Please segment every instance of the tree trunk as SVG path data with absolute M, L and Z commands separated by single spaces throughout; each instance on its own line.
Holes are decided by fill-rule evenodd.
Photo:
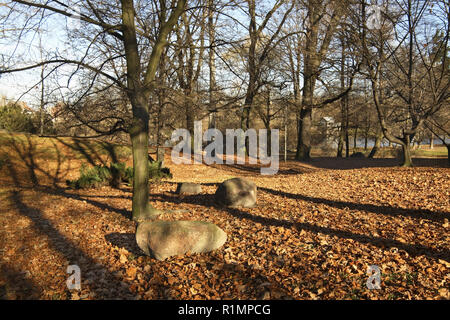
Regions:
M 133 123 L 130 134 L 132 144 L 133 164 L 134 173 L 133 178 L 133 187 L 132 206 L 133 220 L 138 222 L 142 221 L 155 219 L 158 215 L 159 211 L 152 207 L 149 203 L 149 179 L 148 156 L 148 126 L 149 120 L 148 107 L 140 98 L 141 102 L 133 102 Z
M 328 50 L 336 29 L 344 12 L 344 8 L 347 4 L 342 5 L 340 4 L 335 6 L 333 11 L 332 18 L 325 22 L 321 19 L 326 16 L 325 11 L 327 7 L 322 5 L 320 1 L 306 1 L 307 19 L 307 27 L 305 31 L 305 38 L 303 54 L 303 85 L 302 106 L 300 112 L 296 160 L 310 160 L 311 142 L 312 110 L 314 107 L 314 97 L 315 85 L 320 73 L 320 66 L 324 57 Z M 322 29 L 323 23 L 325 23 L 326 27 Z M 321 32 L 322 36 L 318 36 Z
M 153 208 L 149 203 L 149 179 L 148 156 L 149 116 L 149 98 L 151 93 L 151 89 L 163 49 L 167 43 L 167 39 L 170 32 L 173 28 L 184 9 L 187 0 L 179 0 L 176 5 L 167 21 L 165 21 L 165 15 L 162 23 L 149 60 L 143 83 L 141 65 L 136 34 L 135 15 L 135 9 L 132 0 L 122 0 L 122 21 L 123 37 L 127 69 L 127 93 L 131 103 L 132 107 L 133 120 L 129 132 L 132 143 L 133 165 L 133 174 L 132 220 L 141 221 L 155 218 L 161 212 Z
M 269 158 L 272 154 L 271 145 L 271 129 L 269 124 L 269 127 L 266 128 L 267 132 L 267 155 Z
M 350 155 L 350 141 L 349 132 L 348 128 L 349 124 L 348 116 L 347 117 L 346 122 L 345 139 L 346 153 L 346 157 L 347 159 Z M 348 104 L 347 106 L 347 113 L 348 111 Z M 348 115 L 348 113 L 346 114 Z
M 44 94 L 45 96 L 44 85 L 44 66 L 43 64 L 41 71 L 41 91 L 40 110 L 40 136 L 43 136 L 44 134 L 44 127 L 45 105 L 45 99 Z
M 216 88 L 216 73 L 215 54 L 213 48 L 215 41 L 215 34 L 214 11 L 214 0 L 208 0 L 208 25 L 209 49 L 208 53 L 209 79 L 209 129 L 216 129 L 216 96 L 215 92 Z M 216 155 L 216 151 L 217 150 L 213 149 L 211 154 L 214 158 Z
M 406 133 L 404 139 L 401 140 L 402 143 L 401 144 L 402 149 L 401 166 L 404 167 L 413 167 L 413 164 L 411 156 L 411 145 L 410 140 L 411 142 L 410 136 L 407 134 Z
M 256 83 L 257 79 L 256 62 L 255 52 L 256 44 L 256 35 L 250 32 L 251 37 L 250 52 L 248 60 L 249 76 L 249 81 L 246 94 L 243 108 L 241 116 L 241 121 L 240 125 L 241 129 L 245 132 L 249 129 L 250 125 L 250 115 L 251 109 L 253 105 L 254 98 L 257 93 Z M 245 140 L 245 151 L 248 156 L 249 150 L 249 143 L 247 137 Z
M 298 138 L 296 156 L 296 160 L 301 160 L 306 161 L 310 160 L 311 140 L 311 132 L 312 114 L 311 109 L 302 109 L 300 113 L 298 124 Z
M 345 135 L 343 125 L 341 125 L 340 129 L 340 133 L 339 137 L 337 153 L 337 158 L 342 158 L 343 153 L 343 149 L 345 140 Z
M 248 1 L 249 8 L 248 6 L 250 21 L 248 28 L 249 39 L 250 41 L 249 46 L 249 50 L 247 60 L 248 71 L 249 77 L 249 81 L 245 98 L 244 105 L 241 116 L 241 122 L 240 124 L 241 128 L 244 132 L 248 130 L 250 121 L 250 113 L 255 95 L 256 95 L 256 83 L 258 78 L 257 71 L 257 65 L 256 48 L 258 40 L 257 23 L 256 25 L 255 1 Z M 245 138 L 245 151 L 248 156 L 249 150 L 249 143 L 247 138 Z
M 411 155 L 410 144 L 408 143 L 404 145 L 402 145 L 402 162 L 401 166 L 404 167 L 412 167 L 413 165 Z
M 357 147 L 357 135 L 358 127 L 355 127 L 354 135 L 353 140 L 353 149 L 355 150 Z
M 287 136 L 288 118 L 288 112 L 287 103 L 285 107 L 284 122 L 284 160 L 286 163 L 287 159 Z M 270 143 L 271 145 L 271 142 L 267 142 Z
M 376 139 L 374 145 L 374 146 L 371 151 L 368 157 L 369 158 L 374 158 L 374 157 L 380 148 L 381 146 L 381 142 L 383 138 L 383 135 L 382 130 L 378 129 L 377 128 L 377 132 Z
M 342 157 L 343 148 L 345 139 L 345 131 L 347 130 L 346 121 L 347 116 L 346 115 L 346 108 L 345 104 L 346 100 L 346 96 L 340 99 L 341 113 L 341 120 L 340 133 L 338 145 L 337 157 L 340 158 Z M 344 90 L 345 84 L 345 57 L 346 59 L 345 50 L 345 42 L 343 37 L 341 37 L 341 59 L 340 80 L 341 90 Z
M 41 89 L 40 104 L 40 114 L 39 112 L 40 118 L 40 128 L 39 132 L 40 136 L 43 136 L 44 132 L 44 127 L 45 107 L 45 88 L 44 84 L 45 80 L 44 74 L 45 70 L 45 65 L 41 65 L 40 80 Z M 43 51 L 41 34 L 39 31 L 39 42 L 40 56 L 42 62 L 43 60 Z
M 186 128 L 189 132 L 191 136 L 192 138 L 194 134 L 194 124 L 195 118 L 192 106 L 190 100 L 188 96 L 186 96 L 185 99 L 185 108 L 186 124 Z
M 241 129 L 245 132 L 249 129 L 250 125 L 250 114 L 251 108 L 253 101 L 253 97 L 254 99 L 253 93 L 248 95 L 245 101 L 241 116 L 241 121 L 240 125 Z M 249 144 L 248 137 L 246 137 L 244 142 L 245 154 L 248 155 L 249 153 Z
M 447 151 L 448 153 L 448 158 L 447 156 L 448 160 L 448 164 L 450 167 L 450 144 L 446 144 Z
M 316 78 L 315 77 L 317 61 L 317 57 L 311 57 L 308 53 L 305 58 L 304 75 L 304 80 L 302 105 L 300 110 L 298 140 L 296 155 L 296 160 L 301 160 L 306 161 L 310 160 L 311 142 L 312 114 L 312 110 L 314 91 Z

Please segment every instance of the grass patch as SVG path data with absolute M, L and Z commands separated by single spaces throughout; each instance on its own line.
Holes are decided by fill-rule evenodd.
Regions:
M 437 147 L 437 146 L 432 149 L 417 149 L 412 151 L 412 155 L 416 157 L 439 157 L 439 158 L 448 156 L 447 148 L 445 147 Z

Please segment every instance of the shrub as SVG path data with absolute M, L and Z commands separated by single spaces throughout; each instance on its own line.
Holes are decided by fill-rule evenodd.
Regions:
M 148 162 L 149 168 L 149 180 L 156 181 L 158 181 L 164 178 L 171 178 L 173 177 L 171 173 L 169 168 L 162 168 L 162 162 L 160 161 L 150 161 Z M 125 171 L 125 176 L 130 182 L 131 184 L 133 177 L 133 169 L 132 167 L 128 167 Z
M 130 184 L 132 183 L 133 175 L 133 167 L 126 167 L 126 163 L 110 163 L 110 166 L 98 165 L 88 169 L 84 163 L 80 169 L 80 177 L 76 180 L 67 180 L 66 182 L 68 186 L 75 189 L 94 188 L 106 185 L 110 185 L 116 188 L 120 186 L 120 183 L 124 182 Z M 169 168 L 161 168 L 161 162 L 156 161 L 154 162 L 149 162 L 149 180 L 158 181 L 163 178 L 172 178 Z
M 87 168 L 84 163 L 80 169 L 80 176 L 77 180 L 69 181 L 68 179 L 67 183 L 69 187 L 77 189 L 92 188 L 96 188 L 105 185 L 109 184 L 112 176 L 109 168 L 105 166 L 95 166 L 91 168 Z
M 149 179 L 158 181 L 164 178 L 171 178 L 173 177 L 171 173 L 169 168 L 162 168 L 162 162 L 160 161 L 149 162 Z
M 4 129 L 8 131 L 17 132 L 27 132 L 32 133 L 36 130 L 33 124 L 32 118 L 30 114 L 22 110 L 21 106 L 14 104 L 9 104 L 4 106 L 0 106 L 0 129 Z

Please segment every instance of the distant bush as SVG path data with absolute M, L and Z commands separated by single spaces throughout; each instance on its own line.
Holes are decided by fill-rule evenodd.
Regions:
M 160 161 L 150 161 L 148 162 L 149 168 L 149 180 L 156 181 L 158 181 L 164 178 L 172 178 L 173 176 L 171 173 L 169 168 L 163 168 L 162 166 L 162 162 Z M 130 179 L 132 182 L 133 174 L 133 168 L 129 167 L 125 170 L 126 172 L 126 176 L 132 178 Z
M 87 168 L 87 167 L 84 163 L 80 169 L 80 177 L 76 180 L 67 180 L 67 185 L 72 188 L 76 189 L 95 188 L 106 185 L 110 184 L 111 176 L 112 178 L 111 172 L 109 168 L 105 166 L 95 166 L 91 168 Z
M 41 132 L 45 135 L 51 135 L 56 134 L 56 129 L 54 128 L 51 115 L 44 111 L 43 116 L 43 132 Z M 33 128 L 31 132 L 32 133 L 36 134 L 40 134 L 41 121 L 41 117 L 40 112 L 35 112 L 30 116 L 33 124 Z
M 22 109 L 19 105 L 13 104 L 8 104 L 0 107 L 0 129 L 4 129 L 8 131 L 17 132 L 23 132 L 34 133 L 36 129 L 33 124 L 33 120 L 31 115 L 27 112 Z
M 131 184 L 133 179 L 133 167 L 126 167 L 126 163 L 112 163 L 108 166 L 103 165 L 101 166 L 98 165 L 88 169 L 85 163 L 80 169 L 80 177 L 75 180 L 67 180 L 66 182 L 68 186 L 75 189 L 96 188 L 107 185 L 117 188 L 122 182 Z M 158 181 L 164 178 L 172 178 L 169 168 L 161 168 L 161 162 L 156 161 L 154 162 L 149 162 L 149 179 L 153 181 Z
M 173 177 L 171 173 L 169 168 L 162 168 L 162 162 L 160 161 L 149 162 L 149 176 L 150 180 L 160 180 L 164 178 L 171 178 Z

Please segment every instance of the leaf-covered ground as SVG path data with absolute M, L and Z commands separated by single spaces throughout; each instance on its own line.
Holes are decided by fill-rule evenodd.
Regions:
M 308 164 L 291 161 L 281 164 L 279 175 L 261 176 L 258 168 L 251 166 L 175 165 L 167 161 L 175 178 L 151 186 L 151 205 L 166 211 L 161 220 L 200 220 L 214 222 L 228 233 L 228 240 L 222 248 L 210 253 L 174 257 L 162 262 L 143 255 L 134 240 L 135 223 L 130 220 L 131 190 L 127 186 L 117 189 L 106 187 L 88 190 L 72 190 L 65 187 L 64 180 L 76 177 L 85 152 L 92 161 L 110 160 L 110 156 L 86 145 L 79 149 L 73 148 L 75 142 L 67 140 L 58 141 L 24 137 L 6 140 L 3 136 L 0 153 L 0 298 L 7 299 L 449 299 L 450 269 L 450 169 L 441 166 L 444 162 L 423 161 L 420 167 L 410 169 L 386 166 L 396 164 L 390 160 L 348 160 L 316 159 Z M 216 206 L 212 198 L 218 184 L 228 178 L 241 176 L 252 180 L 258 185 L 258 206 L 250 209 L 230 209 Z M 175 194 L 176 181 L 202 182 L 204 194 L 180 197 Z M 67 290 L 67 267 L 74 264 L 81 268 L 81 291 Z M 368 277 L 367 270 L 373 264 L 381 269 L 381 290 L 368 290 L 366 283 Z

